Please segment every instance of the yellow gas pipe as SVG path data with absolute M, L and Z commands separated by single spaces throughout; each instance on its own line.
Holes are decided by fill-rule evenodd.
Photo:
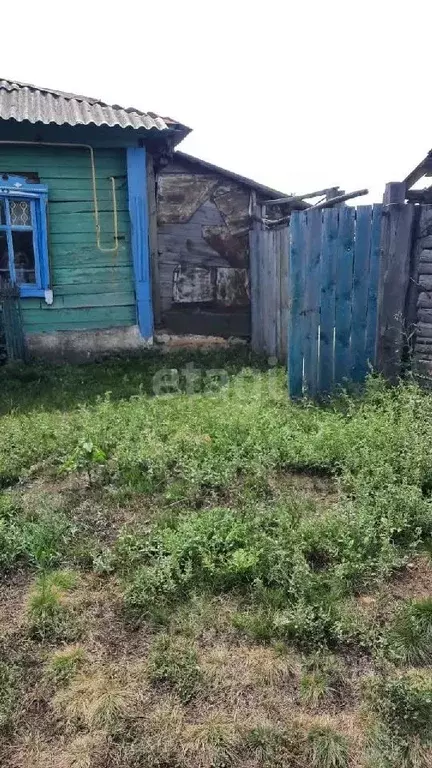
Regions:
M 104 253 L 118 253 L 119 246 L 118 229 L 117 201 L 116 197 L 115 180 L 114 176 L 110 176 L 112 193 L 114 234 L 114 240 L 115 244 L 114 248 L 102 248 L 100 240 L 100 226 L 97 193 L 97 188 L 95 164 L 93 147 L 90 145 L 59 142 L 47 142 L 0 140 L 0 145 L 23 145 L 35 147 L 42 146 L 77 148 L 89 149 L 92 180 L 96 242 L 98 250 Z

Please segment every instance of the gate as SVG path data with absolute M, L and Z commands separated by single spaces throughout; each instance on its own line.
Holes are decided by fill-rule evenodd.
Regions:
M 250 259 L 253 349 L 258 353 L 276 357 L 282 362 L 288 361 L 289 394 L 293 397 L 330 392 L 334 387 L 347 381 L 362 382 L 371 366 L 392 381 L 400 374 L 403 351 L 407 340 L 417 329 L 417 275 L 416 258 L 424 261 L 431 274 L 432 236 L 424 238 L 421 259 L 412 247 L 413 235 L 417 230 L 420 207 L 404 203 L 355 207 L 345 206 L 292 212 L 289 224 L 268 226 L 255 221 L 250 240 Z M 424 284 L 431 293 L 421 299 L 427 308 L 427 320 L 432 304 L 432 278 Z
M 288 370 L 290 395 L 294 397 L 328 392 L 336 385 L 348 380 L 359 382 L 364 379 L 370 365 L 375 363 L 382 210 L 382 205 L 354 207 L 345 206 L 331 209 L 292 212 L 290 227 L 289 335 Z

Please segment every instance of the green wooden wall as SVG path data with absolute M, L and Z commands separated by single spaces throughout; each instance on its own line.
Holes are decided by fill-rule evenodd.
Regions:
M 126 149 L 95 149 L 95 155 L 102 247 L 114 247 L 112 201 L 110 176 L 115 176 L 120 244 L 118 253 L 102 253 L 96 246 L 90 159 L 89 150 L 59 147 L 0 146 L 0 173 L 38 173 L 41 183 L 47 184 L 49 192 L 48 223 L 51 285 L 54 295 L 53 305 L 47 305 L 43 299 L 25 298 L 21 300 L 25 333 L 68 330 L 95 329 L 133 325 L 136 321 L 135 295 L 130 240 L 126 169 Z

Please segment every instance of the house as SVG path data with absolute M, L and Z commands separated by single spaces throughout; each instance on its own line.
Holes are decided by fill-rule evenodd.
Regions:
M 136 349 L 151 343 L 156 329 L 177 334 L 189 333 L 247 337 L 250 332 L 250 306 L 248 264 L 248 231 L 254 197 L 274 199 L 282 194 L 174 150 L 191 129 L 171 119 L 131 108 L 127 109 L 91 98 L 7 80 L 0 80 L 0 278 L 18 285 L 23 328 L 30 354 L 53 359 L 81 359 L 107 352 Z

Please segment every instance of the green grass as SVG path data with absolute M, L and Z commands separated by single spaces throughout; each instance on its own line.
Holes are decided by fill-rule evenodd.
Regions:
M 405 662 L 412 665 L 421 664 L 430 664 L 432 660 L 432 597 L 412 601 L 400 608 L 389 634 L 391 650 Z
M 0 567 L 10 623 L 0 631 L 0 648 L 21 647 L 20 655 L 2 670 L 3 689 L 0 710 L 13 754 L 31 754 L 28 734 L 9 735 L 20 706 L 22 722 L 38 713 L 40 733 L 49 733 L 48 714 L 53 710 L 75 739 L 68 753 L 51 761 L 73 765 L 72 751 L 83 752 L 82 764 L 139 765 L 262 766 L 287 765 L 295 745 L 296 767 L 344 768 L 366 740 L 359 735 L 354 744 L 340 713 L 352 707 L 360 732 L 363 714 L 377 735 L 373 747 L 376 766 L 389 766 L 403 755 L 407 766 L 432 747 L 427 721 L 431 714 L 430 682 L 424 668 L 431 663 L 431 606 L 411 583 L 405 599 L 390 591 L 395 574 L 416 575 L 404 566 L 430 550 L 432 529 L 432 396 L 408 381 L 390 389 L 378 378 L 370 378 L 361 393 L 341 393 L 323 403 L 289 402 L 283 369 L 268 371 L 244 349 L 230 353 L 159 356 L 74 367 L 7 366 L 0 369 Z M 162 367 L 179 369 L 179 393 L 153 396 L 153 377 Z M 14 689 L 26 679 L 36 681 L 33 704 L 15 706 Z M 215 391 L 207 371 L 225 367 L 230 383 Z M 201 373 L 194 393 L 188 393 L 185 366 L 192 361 Z M 276 667 L 282 653 L 295 660 L 283 683 Z M 266 673 L 256 674 L 259 655 Z M 222 657 L 226 675 L 217 671 Z M 232 670 L 244 664 L 237 678 Z
M 310 730 L 307 737 L 307 744 L 310 763 L 313 768 L 347 768 L 348 764 L 348 744 L 346 738 L 342 735 L 335 732 L 330 727 L 315 727 Z
M 199 687 L 202 676 L 196 651 L 188 642 L 163 635 L 156 639 L 149 656 L 149 678 L 153 685 L 165 687 L 176 692 L 183 702 L 188 702 Z
M 72 572 L 60 571 L 61 572 L 42 573 L 37 579 L 29 598 L 27 610 L 29 630 L 32 637 L 39 640 L 54 640 L 71 641 L 79 635 L 80 631 L 76 617 L 64 601 L 65 594 L 76 587 L 77 581 L 76 575 Z
M 85 650 L 81 647 L 76 645 L 74 646 L 68 646 L 55 651 L 52 655 L 47 666 L 47 678 L 52 681 L 57 685 L 63 685 L 69 683 L 76 675 L 78 671 L 82 666 L 85 660 Z
M 17 700 L 18 694 L 18 689 L 19 671 L 15 665 L 9 664 L 5 661 L 0 661 L 0 735 L 9 728 L 13 727 L 13 720 L 18 704 Z
M 404 739 L 411 737 L 416 737 L 429 744 L 432 738 L 432 675 L 429 668 L 428 672 L 410 671 L 406 673 L 393 674 L 369 680 L 367 692 L 372 709 L 383 724 L 394 736 Z

